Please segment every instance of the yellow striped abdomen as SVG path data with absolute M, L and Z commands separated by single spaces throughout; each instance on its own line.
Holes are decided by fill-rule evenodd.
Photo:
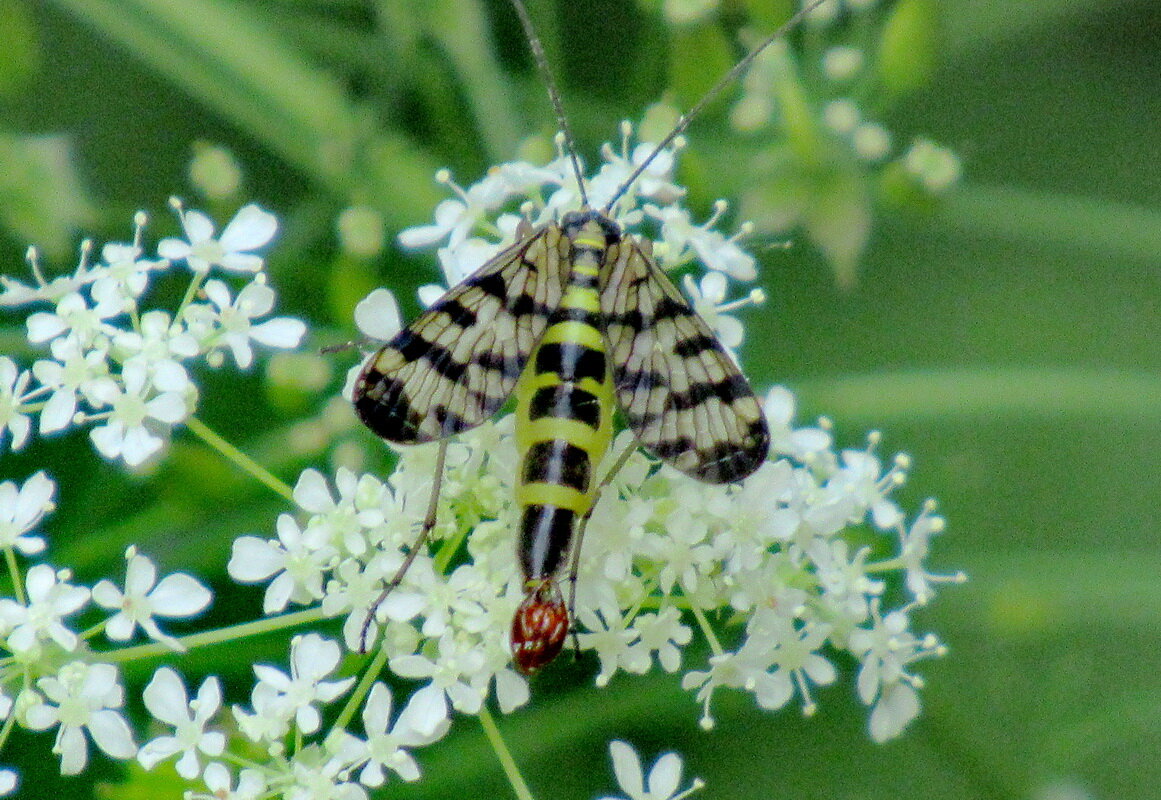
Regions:
M 512 638 L 515 663 L 525 672 L 535 671 L 558 654 L 568 630 L 569 620 L 555 580 L 580 522 L 591 509 L 598 488 L 598 468 L 610 444 L 613 391 L 602 326 L 598 281 L 609 242 L 609 233 L 597 220 L 581 217 L 574 229 L 565 228 L 570 242 L 570 272 L 563 296 L 517 385 L 516 438 L 520 456 L 515 496 L 521 511 L 518 535 L 518 551 L 526 596 L 514 620 Z

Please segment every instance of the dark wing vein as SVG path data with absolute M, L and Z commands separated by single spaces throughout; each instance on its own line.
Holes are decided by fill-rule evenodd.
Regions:
M 543 334 L 550 313 L 559 305 L 563 283 L 563 244 L 560 229 L 553 224 L 533 233 L 500 254 L 456 286 L 386 344 L 365 365 L 356 382 L 353 395 L 356 411 L 365 424 L 385 439 L 404 444 L 428 442 L 469 429 L 492 417 L 512 392 L 532 349 Z
M 700 480 L 715 483 L 738 481 L 755 471 L 767 457 L 770 436 L 761 406 L 737 365 L 684 297 L 631 236 L 610 249 L 601 302 L 617 397 L 629 425 L 644 448 L 681 471 Z

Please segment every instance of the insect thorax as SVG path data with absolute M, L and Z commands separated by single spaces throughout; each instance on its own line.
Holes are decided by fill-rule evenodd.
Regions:
M 595 222 L 600 228 L 604 235 L 606 245 L 613 245 L 620 241 L 622 234 L 621 228 L 618 224 L 601 212 L 588 208 L 567 213 L 561 218 L 560 227 L 570 242 L 574 242 L 587 224 Z

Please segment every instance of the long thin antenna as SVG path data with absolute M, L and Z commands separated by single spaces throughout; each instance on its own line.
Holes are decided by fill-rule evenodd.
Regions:
M 567 152 L 574 170 L 583 207 L 587 208 L 589 203 L 583 177 L 572 134 L 553 75 L 548 63 L 541 41 L 536 32 L 523 0 L 511 0 L 524 29 L 532 54 L 546 86 L 557 120 L 558 128 L 564 135 Z
M 684 132 L 695 117 L 702 112 L 707 105 L 753 63 L 764 50 L 775 41 L 784 37 L 787 32 L 799 24 L 804 18 L 827 0 L 815 0 L 801 9 L 744 57 L 732 68 L 720 78 L 716 84 L 688 111 L 681 116 L 673 129 L 629 176 L 612 196 L 601 213 L 609 214 L 615 204 L 628 190 L 659 154 Z M 520 0 L 512 0 L 518 4 Z

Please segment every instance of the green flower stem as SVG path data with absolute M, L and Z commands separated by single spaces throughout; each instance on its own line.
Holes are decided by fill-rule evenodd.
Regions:
M 482 707 L 478 715 L 482 727 L 509 781 L 518 800 L 533 800 L 533 796 L 511 754 L 493 717 L 486 707 Z
M 2 729 L 0 729 L 0 750 L 6 745 L 17 720 L 17 714 L 10 713 L 4 723 Z
M 176 638 L 188 650 L 225 643 L 232 643 L 247 638 L 299 627 L 326 619 L 319 607 L 221 628 Z M 154 642 L 146 644 L 117 649 L 100 653 L 101 660 L 115 663 L 147 659 L 172 654 L 172 649 L 164 643 Z
M 714 655 L 719 656 L 724 653 L 724 649 L 717 637 L 703 610 L 700 608 L 691 604 L 689 608 L 697 621 L 700 628 Z
M 185 423 L 186 427 L 208 445 L 218 451 L 242 470 L 285 499 L 293 503 L 293 488 L 276 477 L 265 468 L 208 427 L 197 416 L 191 416 Z
M 178 307 L 177 311 L 174 315 L 175 319 L 180 318 L 185 309 L 192 303 L 203 284 L 206 278 L 206 273 L 195 272 L 192 277 L 190 282 Z
M 375 650 L 375 655 L 370 663 L 363 672 L 355 689 L 352 693 L 332 726 L 332 730 L 344 730 L 357 711 L 363 707 L 363 702 L 366 696 L 386 665 L 388 660 L 386 649 L 381 647 Z
M 23 581 L 23 573 L 18 562 L 13 547 L 6 547 L 4 550 L 7 569 L 9 573 L 12 584 L 12 588 L 14 599 L 21 605 L 27 605 L 27 598 Z

